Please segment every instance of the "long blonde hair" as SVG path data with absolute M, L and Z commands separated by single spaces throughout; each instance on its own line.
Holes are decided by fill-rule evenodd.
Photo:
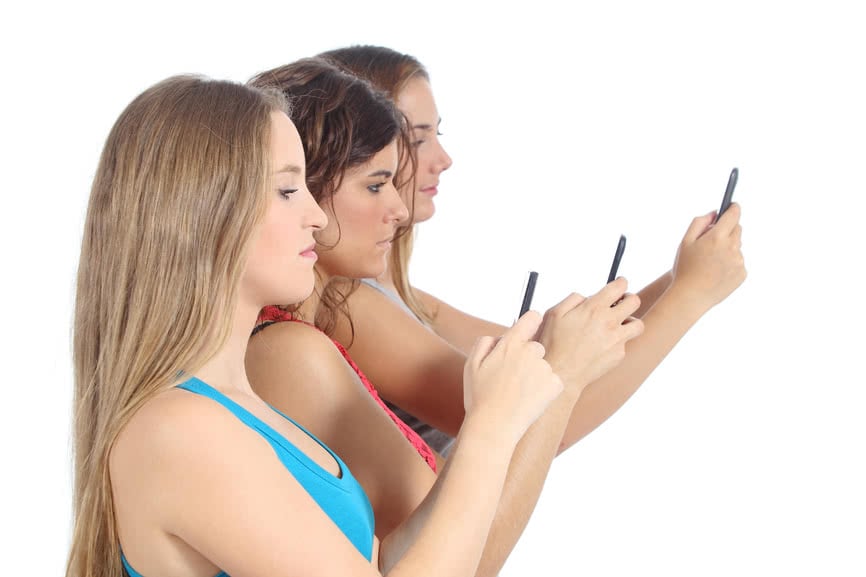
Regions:
M 230 332 L 231 317 L 252 231 L 264 214 L 270 175 L 270 117 L 272 110 L 288 111 L 281 95 L 232 83 L 191 76 L 176 76 L 156 84 L 137 97 L 122 113 L 108 136 L 93 183 L 85 224 L 78 272 L 73 339 L 74 391 L 74 527 L 66 577 L 121 577 L 122 570 L 108 463 L 110 452 L 119 433 L 134 412 L 157 393 L 175 384 L 181 375 L 196 370 L 224 344 Z

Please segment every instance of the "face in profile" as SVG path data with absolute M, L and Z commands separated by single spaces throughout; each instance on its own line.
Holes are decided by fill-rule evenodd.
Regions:
M 391 247 L 398 223 L 408 218 L 408 211 L 393 182 L 398 163 L 398 144 L 394 141 L 371 158 L 368 162 L 347 171 L 339 188 L 331 197 L 323 200 L 321 205 L 328 217 L 328 226 L 316 234 L 319 265 L 328 275 L 352 278 L 373 278 L 382 274 L 386 266 L 386 256 Z
M 271 135 L 270 150 L 273 172 L 267 188 L 267 206 L 265 216 L 255 231 L 242 281 L 242 295 L 258 308 L 270 304 L 294 304 L 302 301 L 311 294 L 314 284 L 313 267 L 317 259 L 313 233 L 327 226 L 327 217 L 314 200 L 305 183 L 305 158 L 298 131 L 283 112 L 272 112 L 271 117 Z
M 422 222 L 432 217 L 435 211 L 434 198 L 438 192 L 439 175 L 451 166 L 452 161 L 439 141 L 439 127 L 440 119 L 429 81 L 421 77 L 415 77 L 407 83 L 396 99 L 397 106 L 407 117 L 410 125 L 412 142 L 416 153 L 417 163 L 414 186 L 414 222 Z

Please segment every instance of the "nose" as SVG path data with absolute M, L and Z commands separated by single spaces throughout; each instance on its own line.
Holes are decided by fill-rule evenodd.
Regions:
M 316 230 L 322 230 L 328 225 L 328 218 L 326 214 L 315 200 L 307 188 L 305 187 L 306 193 L 305 198 L 306 206 L 304 222 L 305 227 L 312 228 Z
M 438 174 L 450 168 L 452 164 L 452 160 L 437 138 L 436 141 L 436 154 L 435 159 L 431 166 L 435 174 Z
M 401 196 L 393 184 L 389 184 L 388 190 L 387 203 L 386 220 L 389 222 L 398 222 L 407 220 L 409 215 L 408 209 Z

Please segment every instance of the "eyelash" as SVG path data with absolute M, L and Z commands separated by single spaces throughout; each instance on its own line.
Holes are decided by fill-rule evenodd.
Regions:
M 370 185 L 367 187 L 370 192 L 375 193 L 379 193 L 382 186 L 383 186 L 387 183 L 385 182 L 381 182 L 381 183 Z
M 278 191 L 279 193 L 283 198 L 288 200 L 288 199 L 293 193 L 297 192 L 298 189 L 279 189 Z
M 411 143 L 414 148 L 420 147 L 419 146 L 425 142 L 427 141 L 423 139 L 415 141 Z M 437 131 L 435 136 L 439 137 L 443 136 L 443 133 Z

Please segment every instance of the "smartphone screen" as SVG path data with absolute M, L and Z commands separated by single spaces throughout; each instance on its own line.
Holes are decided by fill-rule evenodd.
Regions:
M 609 273 L 607 282 L 610 283 L 616 278 L 618 270 L 626 245 L 626 238 L 624 235 L 620 235 L 616 250 Z
M 518 318 L 522 317 L 526 312 L 530 309 L 533 297 L 538 276 L 538 273 L 534 271 L 530 271 L 525 282 L 523 294 Z
M 723 198 L 722 203 L 714 221 L 715 223 L 729 207 L 732 201 L 732 196 L 738 180 L 738 168 L 733 168 L 730 174 L 726 189 Z

